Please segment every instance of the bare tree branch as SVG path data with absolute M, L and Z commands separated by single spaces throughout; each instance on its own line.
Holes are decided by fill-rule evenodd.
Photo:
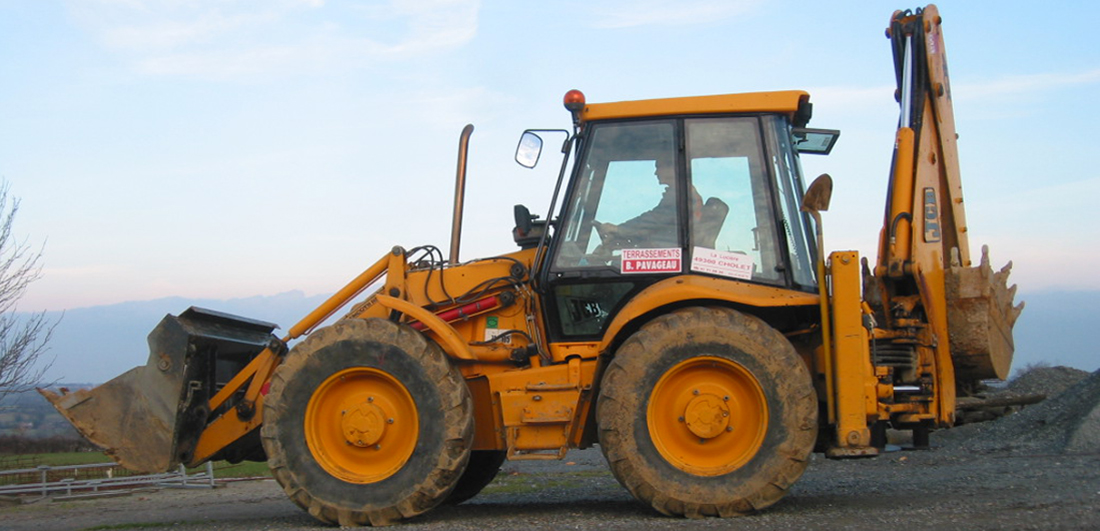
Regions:
M 0 181 L 0 399 L 8 394 L 21 392 L 35 387 L 52 364 L 52 360 L 46 362 L 42 357 L 48 350 L 48 344 L 57 323 L 47 319 L 45 312 L 28 315 L 17 315 L 16 310 L 18 301 L 22 298 L 30 284 L 41 277 L 41 249 L 34 251 L 25 240 L 16 240 L 12 232 L 14 221 L 20 205 L 18 198 L 9 198 L 9 184 Z

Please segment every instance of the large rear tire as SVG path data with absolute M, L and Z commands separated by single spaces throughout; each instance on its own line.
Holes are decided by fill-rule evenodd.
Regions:
M 757 318 L 730 309 L 693 307 L 674 311 L 646 324 L 620 347 L 603 377 L 597 411 L 600 445 L 615 476 L 633 495 L 663 514 L 688 517 L 719 516 L 726 517 L 758 511 L 778 501 L 804 471 L 817 434 L 817 399 L 808 370 L 786 337 Z
M 270 390 L 264 401 L 263 445 L 273 474 L 290 498 L 319 521 L 344 526 L 385 525 L 421 514 L 442 502 L 455 486 L 468 461 L 473 433 L 472 400 L 464 379 L 437 346 L 409 327 L 379 319 L 350 319 L 316 331 L 294 348 L 272 377 Z

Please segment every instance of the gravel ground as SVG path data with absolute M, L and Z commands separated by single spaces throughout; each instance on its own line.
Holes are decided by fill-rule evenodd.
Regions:
M 661 516 L 633 499 L 611 476 L 598 449 L 571 452 L 563 462 L 509 462 L 484 492 L 461 506 L 440 508 L 398 527 L 410 530 L 497 530 L 525 528 L 632 530 L 671 529 L 899 529 L 912 527 L 950 529 L 1100 529 L 1100 374 L 1085 375 L 1059 396 L 994 422 L 970 425 L 933 434 L 931 450 L 890 452 L 875 459 L 832 461 L 815 456 L 805 475 L 782 501 L 760 514 L 731 519 L 686 520 Z M 0 530 L 137 529 L 164 530 L 302 530 L 322 527 L 285 497 L 274 480 L 232 482 L 213 490 L 164 490 L 98 500 L 37 502 L 0 510 Z

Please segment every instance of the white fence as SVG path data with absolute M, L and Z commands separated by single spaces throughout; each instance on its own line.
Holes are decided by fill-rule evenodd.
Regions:
M 0 496 L 13 495 L 39 494 L 43 497 L 48 497 L 72 499 L 86 497 L 94 497 L 131 492 L 135 490 L 157 487 L 162 488 L 215 488 L 215 480 L 212 463 L 207 462 L 204 472 L 188 474 L 182 464 L 177 472 L 145 475 L 133 475 L 114 477 L 112 472 L 119 466 L 115 463 L 55 466 L 42 465 L 34 468 L 0 471 L 0 477 L 38 474 L 39 482 L 7 485 L 0 485 Z M 86 475 L 96 469 L 103 470 L 103 477 L 92 479 L 77 479 L 82 473 Z M 66 475 L 73 476 L 60 479 L 50 479 Z

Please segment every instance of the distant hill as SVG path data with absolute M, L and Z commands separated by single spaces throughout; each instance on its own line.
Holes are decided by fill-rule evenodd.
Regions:
M 1026 300 L 1026 306 L 1014 330 L 1016 353 L 1013 365 L 1015 371 L 1029 364 L 1042 363 L 1068 366 L 1092 372 L 1100 369 L 1100 348 L 1094 333 L 1100 330 L 1100 291 L 1075 291 L 1071 292 L 1041 292 L 1018 295 L 1017 300 Z
M 327 295 L 307 297 L 297 290 L 276 295 L 224 300 L 191 300 L 177 297 L 67 310 L 55 332 L 49 354 L 57 358 L 47 377 L 48 381 L 101 383 L 135 366 L 145 364 L 148 354 L 146 336 L 166 314 L 177 314 L 193 305 L 271 322 L 278 324 L 284 331 L 326 299 Z M 1014 369 L 1039 363 L 1068 366 L 1090 371 L 1100 370 L 1100 358 L 1093 333 L 1100 325 L 1100 291 L 1042 292 L 1021 294 L 1017 298 L 1028 303 L 1015 329 L 1016 353 Z M 51 313 L 53 318 L 61 313 Z
M 278 324 L 283 332 L 324 301 L 328 295 L 306 297 L 300 290 L 273 295 L 224 300 L 195 300 L 176 297 L 67 310 L 63 312 L 49 312 L 51 318 L 60 320 L 49 346 L 47 357 L 56 357 L 53 365 L 46 375 L 46 381 L 67 382 L 77 381 L 102 383 L 135 366 L 144 365 L 149 355 L 146 337 L 167 314 L 177 315 L 192 305 Z
M 55 436 L 79 438 L 77 430 L 54 409 L 43 396 L 32 390 L 8 395 L 0 399 L 0 436 L 14 436 L 38 439 Z M 78 384 L 66 386 L 72 389 L 77 389 L 91 385 Z

